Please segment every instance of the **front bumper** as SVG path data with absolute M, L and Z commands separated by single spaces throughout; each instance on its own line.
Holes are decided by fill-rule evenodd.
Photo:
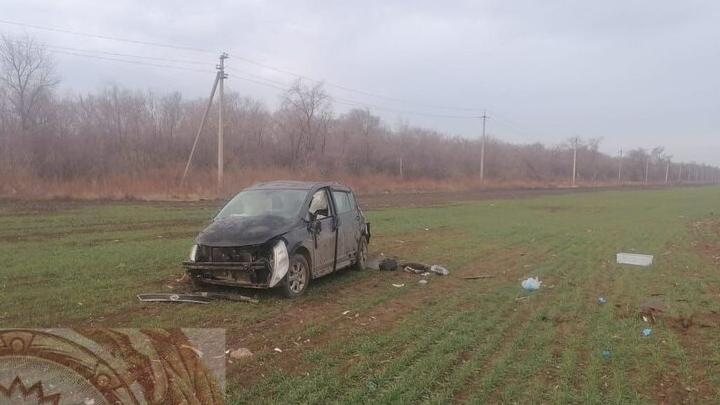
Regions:
M 183 262 L 183 266 L 190 277 L 203 283 L 216 285 L 245 287 L 254 288 L 269 288 L 269 281 L 272 270 L 271 264 L 265 260 L 250 262 L 193 262 L 189 261 Z

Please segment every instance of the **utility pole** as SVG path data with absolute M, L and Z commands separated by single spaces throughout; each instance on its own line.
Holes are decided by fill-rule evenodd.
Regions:
M 212 105 L 212 103 L 218 84 L 220 76 L 219 71 L 216 75 L 212 88 L 206 109 L 204 111 L 202 116 L 200 125 L 196 134 L 191 151 L 186 164 L 180 184 L 181 186 L 184 184 L 191 162 L 195 152 L 199 137 L 205 125 L 206 120 Z
M 577 148 L 579 140 L 578 137 L 574 137 L 572 141 L 573 147 L 573 162 L 572 183 L 571 182 L 572 187 L 576 187 L 576 168 L 577 152 Z
M 668 184 L 669 178 L 670 162 L 671 164 L 669 157 L 667 160 L 666 167 L 665 184 Z
M 647 185 L 648 183 L 648 175 L 649 169 L 650 157 L 649 155 L 646 159 L 645 175 L 644 180 L 644 184 Z
M 622 166 L 623 152 L 621 148 L 619 152 L 618 167 L 618 184 L 621 185 L 622 185 Z
M 224 147 L 223 136 L 224 129 L 223 112 L 224 108 L 223 104 L 224 98 L 224 80 L 228 77 L 224 71 L 224 60 L 229 57 L 227 53 L 223 52 L 219 57 L 220 61 L 218 66 L 217 64 L 219 85 L 218 98 L 219 105 L 218 106 L 218 172 L 217 176 L 218 188 L 218 192 L 222 192 L 224 169 Z
M 483 114 L 480 118 L 482 119 L 482 132 L 481 145 L 480 168 L 480 177 L 481 183 L 484 183 L 484 177 L 485 155 L 486 133 L 486 121 L 488 117 L 484 111 Z

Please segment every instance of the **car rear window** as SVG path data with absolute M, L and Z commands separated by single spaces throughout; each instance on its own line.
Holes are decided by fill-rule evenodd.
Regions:
M 350 200 L 349 193 L 340 191 L 333 191 L 333 197 L 335 201 L 337 208 L 337 212 L 340 214 L 351 211 L 352 209 L 352 205 Z

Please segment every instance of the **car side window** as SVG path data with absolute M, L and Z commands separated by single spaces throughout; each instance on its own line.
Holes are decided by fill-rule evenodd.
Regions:
M 318 190 L 313 196 L 310 203 L 309 210 L 309 214 L 313 217 L 320 219 L 330 216 L 330 213 L 327 195 L 326 191 L 324 190 Z
M 349 194 L 347 192 L 337 191 L 333 191 L 333 197 L 335 201 L 338 214 L 349 212 L 351 210 L 351 206 Z
M 356 201 L 353 193 L 351 192 L 346 194 L 348 194 L 349 208 L 351 211 L 355 211 L 357 207 L 356 206 Z

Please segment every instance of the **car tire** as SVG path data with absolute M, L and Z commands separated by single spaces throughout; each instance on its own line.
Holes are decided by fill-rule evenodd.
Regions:
M 300 254 L 293 254 L 290 259 L 288 271 L 283 280 L 282 285 L 283 294 L 288 298 L 295 298 L 303 295 L 310 281 L 310 272 L 309 265 L 305 257 Z
M 367 238 L 363 235 L 358 243 L 357 255 L 354 267 L 356 271 L 357 270 L 361 271 L 366 269 L 367 258 L 368 250 L 368 245 Z

